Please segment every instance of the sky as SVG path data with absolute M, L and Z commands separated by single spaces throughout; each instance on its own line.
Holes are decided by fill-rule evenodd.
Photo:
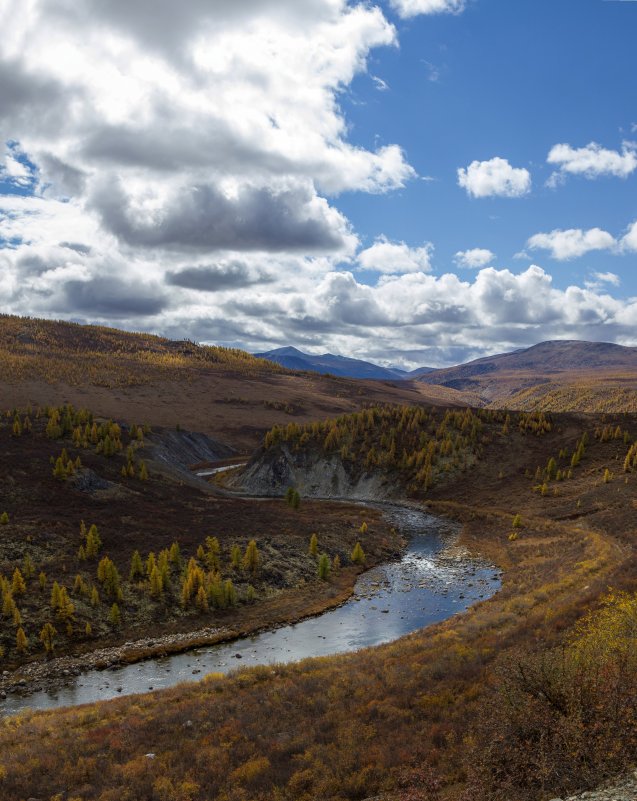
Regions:
M 291 344 L 310 353 L 331 352 L 401 367 L 444 366 L 553 339 L 581 339 L 637 345 L 637 0 L 265 0 L 2 0 L 0 12 L 0 312 L 101 324 L 259 351 Z

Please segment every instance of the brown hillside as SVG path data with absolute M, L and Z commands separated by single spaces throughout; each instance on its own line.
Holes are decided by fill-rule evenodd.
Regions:
M 614 344 L 563 340 L 544 342 L 527 349 L 480 359 L 465 364 L 428 373 L 418 378 L 420 383 L 445 387 L 479 399 L 478 404 L 497 408 L 552 411 L 617 412 L 637 410 L 637 349 Z
M 139 420 L 155 426 L 184 428 L 209 434 L 239 450 L 249 452 L 259 443 L 264 432 L 273 426 L 293 421 L 301 423 L 359 409 L 368 403 L 436 403 L 461 406 L 468 402 L 462 393 L 443 387 L 427 387 L 417 382 L 392 383 L 338 378 L 302 372 L 293 372 L 239 350 L 204 346 L 188 341 L 173 341 L 152 335 L 63 322 L 4 316 L 0 318 L 0 362 L 3 378 L 0 394 L 0 408 L 70 403 L 77 407 L 88 407 L 105 418 Z

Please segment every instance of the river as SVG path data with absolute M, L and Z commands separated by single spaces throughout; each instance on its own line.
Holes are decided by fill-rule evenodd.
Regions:
M 445 619 L 494 594 L 500 586 L 500 573 L 485 561 L 467 554 L 458 544 L 458 527 L 449 521 L 434 517 L 420 510 L 402 507 L 388 507 L 383 510 L 389 521 L 410 541 L 400 560 L 377 567 L 363 574 L 356 583 L 354 594 L 347 602 L 316 617 L 238 640 L 104 671 L 93 670 L 68 680 L 67 685 L 54 691 L 40 691 L 24 697 L 14 693 L 0 704 L 0 715 L 11 715 L 26 709 L 45 709 L 82 704 L 169 687 L 182 682 L 196 680 L 211 672 L 225 673 L 238 667 L 294 661 L 309 657 L 332 655 L 388 642 L 410 632 Z

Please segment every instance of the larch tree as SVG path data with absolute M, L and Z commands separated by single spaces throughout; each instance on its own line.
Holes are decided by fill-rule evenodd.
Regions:
M 356 564 L 363 564 L 365 561 L 365 554 L 361 546 L 360 542 L 357 542 L 351 554 L 351 561 Z
M 115 627 L 119 626 L 121 622 L 121 613 L 119 607 L 117 603 L 113 603 L 109 615 L 109 620 L 111 624 Z
M 137 578 L 143 578 L 144 574 L 144 568 L 141 556 L 138 550 L 135 550 L 132 556 L 131 561 L 131 565 L 129 577 L 130 580 L 133 581 Z
M 251 540 L 248 544 L 243 559 L 243 568 L 253 573 L 257 571 L 260 559 L 257 545 L 255 540 Z
M 318 577 L 322 580 L 327 580 L 329 576 L 331 566 L 329 556 L 323 552 L 320 557 L 318 563 L 317 573 Z
M 51 655 L 54 649 L 54 643 L 57 631 L 53 625 L 49 622 L 46 622 L 40 632 L 40 639 L 46 651 L 47 655 Z
M 16 647 L 19 653 L 24 653 L 28 648 L 28 639 L 24 630 L 21 626 L 17 629 L 16 636 Z

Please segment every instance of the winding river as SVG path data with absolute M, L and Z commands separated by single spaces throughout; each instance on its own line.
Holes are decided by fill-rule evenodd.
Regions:
M 211 672 L 225 673 L 238 667 L 294 661 L 309 657 L 332 655 L 389 642 L 403 635 L 444 619 L 495 593 L 500 585 L 500 575 L 493 566 L 466 553 L 458 544 L 458 527 L 446 520 L 439 519 L 419 510 L 402 507 L 385 507 L 386 518 L 410 541 L 400 560 L 374 568 L 360 577 L 351 598 L 341 606 L 300 622 L 230 642 L 104 671 L 93 670 L 68 680 L 66 686 L 51 692 L 41 691 L 27 696 L 11 695 L 0 705 L 0 715 L 11 715 L 26 709 L 44 709 L 88 703 L 120 696 L 165 688 L 186 681 L 194 681 Z

